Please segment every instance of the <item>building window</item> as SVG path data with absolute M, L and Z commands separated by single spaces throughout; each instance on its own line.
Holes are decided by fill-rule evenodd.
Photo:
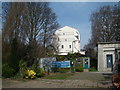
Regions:
M 62 45 L 62 48 L 64 48 L 64 45 Z
M 71 45 L 69 45 L 69 48 L 71 48 Z
M 78 40 L 78 36 L 74 36 L 77 38 Z

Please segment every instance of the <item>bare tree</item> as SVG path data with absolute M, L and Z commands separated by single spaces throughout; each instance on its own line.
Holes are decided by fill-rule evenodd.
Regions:
M 100 7 L 100 9 L 92 14 L 91 16 L 92 28 L 92 38 L 91 40 L 95 43 L 93 43 L 94 45 L 98 43 L 96 42 L 108 42 L 115 41 L 119 41 L 119 35 L 120 29 L 119 31 L 118 24 L 119 24 L 118 19 L 120 18 L 118 10 L 120 10 L 120 7 L 118 7 L 119 5 L 117 6 L 106 6 Z
M 98 41 L 99 42 L 107 42 L 120 41 L 120 21 L 119 23 L 120 19 L 120 1 L 117 5 L 111 6 L 103 6 L 99 8 L 94 12 L 92 14 L 90 18 L 91 23 L 92 25 L 91 24 L 92 34 L 91 39 L 89 41 L 87 45 L 86 44 L 84 48 L 86 51 L 86 53 L 92 57 L 97 57 L 97 53 L 96 49 Z
M 38 46 L 40 49 L 39 45 L 44 47 L 45 54 L 46 52 L 47 47 L 46 49 L 46 47 L 50 44 L 51 40 L 51 36 L 53 33 L 56 28 L 57 30 L 58 24 L 56 20 L 56 16 L 55 13 L 53 13 L 51 8 L 49 8 L 48 3 L 44 2 L 35 3 L 31 2 L 33 3 L 26 3 L 25 6 L 26 4 L 25 12 L 26 12 L 25 16 L 23 20 L 26 22 L 23 23 L 23 27 L 25 31 L 27 37 L 26 39 L 28 42 L 29 49 L 28 50 L 30 51 L 28 51 L 30 54 L 31 55 L 30 58 L 36 57 L 36 55 L 39 56 L 36 53 L 39 53 L 35 51 L 37 50 L 38 51 Z M 34 51 L 35 53 L 33 53 Z
M 17 51 L 19 55 L 19 59 L 24 57 L 28 57 L 27 60 L 30 60 L 30 63 L 34 57 L 41 57 L 45 55 L 46 54 L 45 52 L 46 50 L 45 43 L 47 46 L 50 41 L 51 43 L 51 38 L 50 38 L 55 29 L 58 27 L 58 24 L 56 20 L 56 16 L 53 12 L 51 8 L 49 8 L 49 4 L 46 2 L 38 2 L 40 3 L 32 2 L 28 2 L 18 3 L 12 2 L 14 3 L 8 3 L 8 7 L 6 11 L 7 11 L 6 16 L 4 20 L 5 20 L 2 32 L 4 37 L 2 37 L 3 39 L 3 47 L 4 45 L 2 52 L 3 50 L 3 58 L 5 59 L 9 58 L 11 52 L 11 48 L 14 46 L 11 47 L 12 44 L 14 40 L 15 39 L 18 44 L 17 45 Z M 7 55 L 4 54 L 8 53 L 7 54 Z
M 17 42 L 21 43 L 21 38 L 24 34 L 21 33 L 22 29 L 21 31 L 21 17 L 23 13 L 23 9 L 24 5 L 21 3 L 4 3 L 2 4 L 6 6 L 2 6 L 6 8 L 2 9 L 4 10 L 2 13 L 3 21 L 2 36 L 2 44 L 3 48 L 2 50 L 3 56 L 3 60 L 8 60 L 10 59 L 11 51 L 11 47 L 12 43 L 15 38 L 17 39 Z M 18 46 L 20 48 L 19 46 L 21 45 L 19 43 Z
M 45 48 L 49 45 L 50 45 L 52 37 L 52 36 L 54 32 L 58 27 L 59 26 L 56 20 L 56 16 L 55 13 L 53 13 L 51 8 L 45 8 L 45 13 L 44 11 L 45 15 L 44 14 L 45 18 L 44 22 L 45 22 L 43 26 L 44 30 L 43 39 L 43 43 Z
M 114 6 L 114 13 L 113 11 L 114 18 L 113 22 L 114 22 L 115 36 L 115 40 L 117 41 L 120 41 L 120 21 L 119 23 L 120 19 L 120 2 L 118 2 L 118 4 Z

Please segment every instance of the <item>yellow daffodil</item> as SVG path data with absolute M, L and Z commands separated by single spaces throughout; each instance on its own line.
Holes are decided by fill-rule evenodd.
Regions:
M 30 78 L 33 79 L 35 77 L 36 73 L 35 74 L 34 70 L 27 70 L 26 73 L 26 78 Z

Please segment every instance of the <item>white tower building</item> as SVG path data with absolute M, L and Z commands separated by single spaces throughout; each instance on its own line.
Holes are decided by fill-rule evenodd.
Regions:
M 70 52 L 71 53 L 79 53 L 80 51 L 80 35 L 78 31 L 78 30 L 75 29 L 67 26 L 64 27 L 59 29 L 55 31 L 56 41 L 57 44 L 55 46 L 58 50 L 57 54 L 60 55 L 66 55 Z

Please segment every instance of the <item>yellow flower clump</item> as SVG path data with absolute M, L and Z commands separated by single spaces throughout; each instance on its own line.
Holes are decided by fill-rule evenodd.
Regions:
M 35 74 L 34 70 L 28 70 L 25 72 L 27 80 L 28 78 L 32 79 L 35 78 L 36 72 Z

